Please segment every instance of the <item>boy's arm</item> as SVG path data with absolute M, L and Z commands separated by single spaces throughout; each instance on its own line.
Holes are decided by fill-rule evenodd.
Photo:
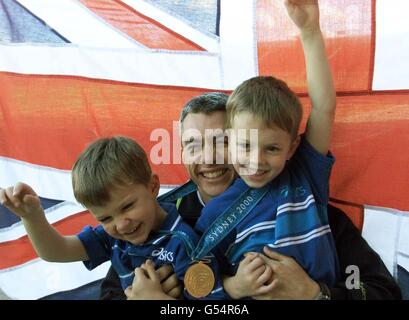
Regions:
M 16 186 L 5 189 L 0 189 L 0 203 L 20 217 L 36 252 L 43 259 L 47 261 L 60 262 L 83 261 L 88 260 L 88 256 L 80 240 L 75 236 L 63 236 L 49 224 L 46 218 L 38 196 L 30 186 L 19 182 Z
M 285 0 L 287 11 L 290 17 L 299 29 L 302 44 L 304 51 L 307 75 L 308 91 L 312 104 L 311 113 L 308 120 L 306 131 L 306 138 L 313 147 L 319 152 L 325 156 L 328 152 L 333 124 L 335 115 L 336 99 L 336 95 L 322 35 L 319 23 L 319 13 L 318 0 Z

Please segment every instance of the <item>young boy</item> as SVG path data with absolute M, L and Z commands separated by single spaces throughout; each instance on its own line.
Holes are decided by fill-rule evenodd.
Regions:
M 328 182 L 334 159 L 328 152 L 335 109 L 335 94 L 319 24 L 318 1 L 299 1 L 285 1 L 288 13 L 300 30 L 306 61 L 309 93 L 312 100 L 312 109 L 305 133 L 300 137 L 298 132 L 302 114 L 301 105 L 297 97 L 284 82 L 272 77 L 255 77 L 244 82 L 234 90 L 227 103 L 228 124 L 232 127 L 232 144 L 236 143 L 238 160 L 250 160 L 233 164 L 240 177 L 227 191 L 207 204 L 196 226 L 201 233 L 210 228 L 228 234 L 218 243 L 215 253 L 224 256 L 232 266 L 231 275 L 226 277 L 223 282 L 226 292 L 233 298 L 264 295 L 278 285 L 274 280 L 274 272 L 256 252 L 262 252 L 265 245 L 293 258 L 305 269 L 312 279 L 332 286 L 338 277 L 338 263 L 334 243 L 328 223 L 326 211 L 328 199 Z M 256 146 L 252 146 L 248 133 L 250 129 L 258 129 L 258 142 Z M 217 228 L 212 222 L 220 216 L 224 217 L 222 227 Z M 241 137 L 237 129 L 244 129 L 247 134 Z M 243 259 L 244 253 L 254 251 Z
M 0 202 L 21 217 L 30 239 L 38 255 L 45 260 L 57 262 L 83 261 L 89 270 L 110 259 L 120 278 L 123 290 L 132 285 L 139 288 L 143 285 L 143 291 L 139 290 L 139 297 L 143 299 L 168 299 L 173 298 L 163 292 L 159 280 L 155 277 L 154 262 L 157 266 L 171 264 L 179 279 L 183 280 L 187 269 L 193 265 L 191 258 L 191 248 L 197 243 L 198 237 L 190 227 L 182 222 L 174 204 L 166 203 L 159 204 L 156 199 L 160 186 L 158 175 L 152 173 L 145 151 L 130 138 L 118 137 L 100 139 L 90 144 L 77 160 L 72 171 L 72 184 L 76 199 L 87 208 L 100 223 L 96 228 L 87 227 L 76 236 L 62 236 L 48 223 L 38 197 L 28 185 L 20 183 L 15 186 L 0 191 Z M 216 276 L 213 285 L 205 284 L 206 290 L 194 287 L 193 296 L 197 298 L 202 297 L 217 299 L 224 297 L 215 260 L 206 256 Z M 185 292 L 186 298 L 193 298 L 190 294 Z M 136 272 L 138 278 L 132 283 Z M 197 285 L 194 278 L 191 286 Z M 134 272 L 135 268 L 142 266 Z

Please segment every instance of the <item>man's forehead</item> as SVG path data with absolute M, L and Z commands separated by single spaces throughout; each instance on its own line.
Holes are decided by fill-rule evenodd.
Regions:
M 227 136 L 227 133 L 225 129 L 219 128 L 213 129 L 211 128 L 201 131 L 194 128 L 188 128 L 183 131 L 182 137 L 182 141 L 185 142 L 189 142 L 205 140 L 214 139 L 223 138 Z
M 198 130 L 204 133 L 206 129 L 225 129 L 226 113 L 223 111 L 216 111 L 208 114 L 204 113 L 191 113 L 186 116 L 182 123 L 182 130 L 193 128 Z

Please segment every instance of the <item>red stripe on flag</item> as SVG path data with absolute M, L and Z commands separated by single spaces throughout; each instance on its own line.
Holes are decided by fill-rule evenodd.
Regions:
M 205 51 L 202 47 L 180 35 L 150 18 L 143 15 L 120 1 L 108 0 L 81 0 L 87 7 L 105 20 L 110 24 L 116 28 L 127 34 L 132 38 L 149 48 L 176 50 Z
M 30 241 L 26 235 L 16 240 L 0 243 L 0 270 L 23 264 L 38 257 L 33 248 Z M 84 226 L 89 225 L 95 226 L 99 223 L 87 212 L 82 212 L 75 215 L 71 216 L 59 221 L 53 225 L 62 235 L 74 235 L 81 231 Z
M 409 172 L 408 168 L 409 158 L 409 99 L 409 93 L 394 93 L 388 94 L 384 93 L 377 95 L 341 96 L 337 97 L 337 108 L 330 149 L 336 160 L 330 180 L 330 196 L 343 201 L 360 205 L 369 205 L 394 208 L 409 211 L 409 198 L 405 195 L 409 194 Z M 300 99 L 304 107 L 303 125 L 301 131 L 304 131 L 305 124 L 311 108 L 309 99 L 304 97 Z M 360 218 L 356 217 L 353 222 L 360 226 Z M 353 217 L 356 213 L 352 210 L 349 215 Z
M 321 25 L 325 38 L 327 53 L 333 74 L 335 85 L 337 91 L 367 91 L 372 76 L 371 67 L 371 60 L 373 56 L 373 51 L 371 30 L 372 20 L 372 7 L 370 1 L 350 0 L 347 7 L 344 1 L 328 0 L 320 4 Z M 306 75 L 303 52 L 298 36 L 298 31 L 288 16 L 282 1 L 259 0 L 257 4 L 257 27 L 259 67 L 260 75 L 273 75 L 287 82 L 292 89 L 300 93 L 306 93 Z M 357 17 L 345 14 L 345 10 L 349 8 L 354 9 Z M 349 22 L 344 19 L 354 19 Z M 344 28 L 353 28 L 349 30 Z
M 0 94 L 1 98 L 0 127 L 0 155 L 36 164 L 70 170 L 76 158 L 88 143 L 102 136 L 121 134 L 132 137 L 149 153 L 152 147 L 159 142 L 149 140 L 153 129 L 162 128 L 173 134 L 172 122 L 178 120 L 183 105 L 194 96 L 202 94 L 205 90 L 200 89 L 151 86 L 93 80 L 84 78 L 49 76 L 24 75 L 5 73 L 0 73 Z M 153 165 L 153 170 L 159 174 L 162 184 L 179 184 L 185 181 L 187 176 L 183 165 Z
M 331 147 L 336 159 L 331 180 L 331 197 L 355 203 L 396 208 L 403 210 L 409 210 L 409 198 L 405 195 L 409 194 L 409 172 L 408 168 L 409 158 L 409 94 L 393 94 L 389 95 L 376 95 L 341 97 L 337 97 L 337 111 Z

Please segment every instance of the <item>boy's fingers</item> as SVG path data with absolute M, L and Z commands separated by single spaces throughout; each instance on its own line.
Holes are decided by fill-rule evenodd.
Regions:
M 162 283 L 165 279 L 166 279 L 173 274 L 173 270 L 172 266 L 168 265 L 163 265 L 156 271 L 159 278 Z
M 38 197 L 31 195 L 25 195 L 23 199 L 23 203 L 24 203 L 28 205 L 33 207 L 36 206 L 41 206 L 40 201 Z
M 266 266 L 265 270 L 263 272 L 259 277 L 257 281 L 261 284 L 263 284 L 269 281 L 271 278 L 273 274 L 273 273 L 272 269 L 268 266 Z
M 8 198 L 8 202 L 14 206 L 19 208 L 20 202 L 18 198 L 14 196 L 14 187 L 9 187 L 5 189 L 6 197 Z
M 278 283 L 278 280 L 276 279 L 269 284 L 261 287 L 257 289 L 257 291 L 256 295 L 263 295 L 268 293 L 274 290 Z
M 0 189 L 0 203 L 1 205 L 5 205 L 8 201 L 8 198 L 7 198 L 5 189 L 1 188 Z
M 177 285 L 179 286 L 175 287 L 171 290 L 167 292 L 165 290 L 163 291 L 172 297 L 176 299 L 179 299 L 181 297 L 182 293 L 182 287 L 181 285 Z
M 161 282 L 162 288 L 165 293 L 172 291 L 172 290 L 181 286 L 177 277 L 176 274 L 173 274 L 166 279 L 166 280 Z
M 265 255 L 271 259 L 279 261 L 282 261 L 286 256 L 279 253 L 270 249 L 269 247 L 265 246 L 264 245 L 263 251 Z
M 131 295 L 132 290 L 132 286 L 128 286 L 124 291 L 124 294 L 129 298 Z
M 155 281 L 159 281 L 159 278 L 157 274 L 156 273 L 153 263 L 148 260 L 146 264 L 146 270 L 150 279 Z
M 266 263 L 264 261 L 260 256 L 257 256 L 250 262 L 248 268 L 249 266 L 249 271 L 253 271 L 262 266 Z
M 265 271 L 266 267 L 263 263 L 263 265 L 253 271 L 252 270 L 252 274 L 253 274 L 255 278 L 259 278 Z

